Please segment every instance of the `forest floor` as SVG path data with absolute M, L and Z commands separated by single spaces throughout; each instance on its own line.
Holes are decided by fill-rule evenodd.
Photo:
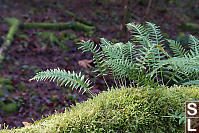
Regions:
M 189 22 L 190 23 L 199 24 L 199 1 L 189 7 L 175 3 L 164 2 L 152 3 L 151 8 L 146 16 L 146 10 L 148 3 L 143 0 L 139 0 L 128 4 L 129 12 L 127 19 L 123 19 L 126 13 L 124 10 L 124 3 L 114 0 L 108 2 L 89 0 L 79 1 L 81 0 L 66 0 L 57 2 L 54 0 L 35 0 L 27 1 L 12 0 L 0 3 L 0 46 L 5 41 L 5 37 L 9 29 L 9 25 L 4 22 L 4 18 L 14 17 L 24 22 L 57 22 L 80 21 L 87 24 L 95 26 L 97 28 L 92 32 L 88 32 L 68 30 L 61 31 L 37 29 L 25 29 L 18 31 L 12 44 L 6 52 L 6 58 L 2 64 L 0 64 L 0 89 L 3 89 L 4 96 L 0 94 L 0 103 L 8 104 L 13 107 L 8 106 L 3 108 L 0 104 L 0 124 L 6 123 L 10 128 L 23 126 L 22 122 L 32 122 L 39 119 L 55 112 L 56 109 L 59 112 L 63 112 L 65 108 L 76 104 L 74 103 L 85 101 L 88 97 L 87 93 L 83 95 L 77 91 L 68 88 L 58 87 L 53 83 L 29 81 L 38 71 L 49 69 L 58 68 L 78 72 L 82 72 L 95 83 L 92 92 L 97 93 L 107 90 L 103 80 L 101 77 L 96 78 L 96 74 L 91 72 L 92 69 L 80 64 L 79 60 L 86 64 L 84 59 L 91 60 L 93 55 L 89 53 L 82 53 L 78 48 L 79 45 L 76 42 L 89 39 L 99 44 L 99 38 L 103 37 L 113 42 L 126 41 L 131 37 L 123 31 L 121 23 L 134 21 L 141 22 L 148 21 L 159 25 L 165 37 L 172 39 L 176 38 L 181 41 L 186 40 L 183 35 L 188 35 L 190 34 L 197 35 L 199 29 L 190 29 L 179 28 Z M 52 38 L 57 38 L 64 46 L 64 48 L 59 46 Z M 106 77 L 110 85 L 113 82 Z M 9 79 L 8 83 L 4 83 L 4 79 Z M 94 67 L 93 63 L 89 64 Z

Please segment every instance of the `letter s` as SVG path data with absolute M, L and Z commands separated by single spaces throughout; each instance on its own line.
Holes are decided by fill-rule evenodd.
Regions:
M 189 111 L 186 112 L 190 115 L 196 115 L 197 114 L 197 110 L 196 107 L 197 109 L 197 105 L 194 103 L 189 103 L 188 105 L 188 109 L 193 111 L 193 113 L 192 113 Z M 191 107 L 191 105 L 194 106 L 194 107 Z M 194 108 L 195 106 L 196 108 Z

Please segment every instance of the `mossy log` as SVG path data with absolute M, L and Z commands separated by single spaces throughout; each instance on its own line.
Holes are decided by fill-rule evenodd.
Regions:
M 0 64 L 4 58 L 4 53 L 3 51 L 7 50 L 7 49 L 11 44 L 14 39 L 14 36 L 18 30 L 20 25 L 20 21 L 18 19 L 14 18 L 9 18 L 5 19 L 6 22 L 11 25 L 7 35 L 6 36 L 6 40 L 2 46 L 1 45 L 0 52 Z
M 62 30 L 71 29 L 75 31 L 83 31 L 87 32 L 91 31 L 95 29 L 95 27 L 86 25 L 79 22 L 71 21 L 72 22 L 60 23 L 38 23 L 26 22 L 22 22 L 19 20 L 15 18 L 7 18 L 6 17 L 5 22 L 11 25 L 7 35 L 6 36 L 6 40 L 2 46 L 0 48 L 0 64 L 3 60 L 5 55 L 4 56 L 4 51 L 9 47 L 14 39 L 14 36 L 19 29 L 33 29 L 31 28 L 38 29 L 57 30 Z
M 26 29 L 35 28 L 35 29 L 39 28 L 51 30 L 60 30 L 71 29 L 75 31 L 84 31 L 86 32 L 91 31 L 95 29 L 93 26 L 89 26 L 78 22 L 75 22 L 71 21 L 73 22 L 59 23 L 33 23 L 27 22 L 23 23 L 22 27 Z
M 153 133 L 157 132 L 161 133 L 165 132 L 170 133 L 179 133 L 184 132 L 184 124 L 179 124 L 179 119 L 176 119 L 167 113 L 174 114 L 177 110 L 180 114 L 185 112 L 185 101 L 189 101 L 192 99 L 199 99 L 199 88 L 195 86 L 185 87 L 174 86 L 169 88 L 162 86 L 158 89 L 147 87 L 127 88 L 123 87 L 119 89 L 112 89 L 108 91 L 100 93 L 99 95 L 93 98 L 81 103 L 77 103 L 76 106 L 71 106 L 71 109 L 66 109 L 64 113 L 56 113 L 48 117 L 35 122 L 29 126 L 22 127 L 22 128 L 7 130 L 2 130 L 1 133 L 6 133 L 10 132 L 19 133 L 47 133 L 51 132 L 55 133 L 72 132 L 76 133 L 81 132 L 81 133 L 92 132 L 100 133 L 101 132 L 115 132 L 149 133 Z
M 14 35 L 15 35 L 19 28 L 20 23 L 21 23 L 18 19 L 14 18 L 9 18 L 5 19 L 6 22 L 11 25 L 11 26 L 7 35 L 6 38 L 5 44 L 9 46 L 13 40 L 14 39 Z

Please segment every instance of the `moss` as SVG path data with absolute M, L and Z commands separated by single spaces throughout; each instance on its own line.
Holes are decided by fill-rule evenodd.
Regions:
M 54 95 L 49 98 L 53 103 L 57 101 L 58 100 L 58 96 L 56 95 Z
M 23 83 L 19 84 L 17 87 L 20 91 L 24 91 L 26 89 L 26 85 Z
M 0 97 L 4 97 L 5 96 L 2 86 L 0 84 Z
M 69 57 L 64 57 L 64 61 L 69 61 L 70 60 Z
M 70 33 L 69 33 L 68 32 L 67 37 L 69 40 L 73 40 L 74 39 L 78 37 L 74 34 Z
M 162 116 L 168 116 L 168 112 L 173 114 L 177 109 L 180 112 L 184 112 L 185 101 L 191 100 L 194 98 L 199 100 L 199 88 L 194 86 L 190 87 L 180 87 L 177 86 L 169 88 L 161 87 L 158 89 L 149 88 L 149 87 L 113 89 L 109 91 L 101 93 L 97 96 L 82 103 L 78 103 L 76 106 L 72 106 L 71 109 L 67 110 L 63 113 L 58 113 L 36 122 L 32 125 L 28 127 L 23 127 L 19 129 L 13 129 L 10 131 L 17 133 L 22 133 L 35 132 L 40 133 L 57 132 L 123 132 L 146 132 L 144 133 L 153 132 L 184 132 L 184 124 L 180 125 L 176 119 Z M 0 132 L 7 132 L 10 130 L 3 130 Z
M 6 78 L 0 78 L 0 83 L 4 85 L 9 84 L 11 84 L 11 80 Z
M 15 90 L 15 88 L 11 85 L 5 85 L 4 87 L 10 92 L 14 92 Z
M 49 29 L 54 30 L 58 30 L 73 29 L 75 31 L 91 31 L 95 29 L 95 27 L 86 25 L 78 22 L 74 22 L 60 23 L 33 23 L 25 22 L 23 25 L 24 28 L 27 29 L 34 28 L 36 29 L 41 28 L 51 30 Z
M 14 36 L 18 30 L 20 23 L 20 21 L 18 19 L 14 18 L 6 18 L 5 21 L 11 25 L 11 26 L 8 33 L 6 37 L 7 41 L 6 39 L 5 45 L 8 45 L 6 47 L 10 46 L 10 45 L 14 38 Z
M 4 104 L 2 107 L 3 112 L 8 114 L 17 112 L 18 108 L 18 105 L 15 103 L 10 103 L 8 104 Z
M 76 15 L 74 13 L 68 10 L 64 10 L 64 13 L 71 17 L 74 17 Z
M 195 23 L 186 23 L 184 24 L 179 26 L 179 28 L 185 31 L 187 31 L 198 32 L 199 28 L 199 25 Z
M 181 32 L 177 34 L 177 36 L 176 41 L 180 42 L 182 45 L 186 47 L 188 43 L 189 39 L 186 35 L 185 33 Z
M 4 104 L 4 102 L 0 100 L 0 109 Z

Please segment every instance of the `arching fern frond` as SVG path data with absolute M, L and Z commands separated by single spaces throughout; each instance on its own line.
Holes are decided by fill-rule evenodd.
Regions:
M 122 58 L 124 59 L 110 59 L 106 61 L 107 65 L 108 65 L 110 70 L 111 70 L 111 73 L 118 77 L 125 77 L 130 79 L 132 75 L 133 72 L 137 72 L 133 69 L 136 69 L 133 63 L 128 61 L 129 60 Z
M 164 41 L 163 38 L 163 37 L 159 28 L 160 27 L 152 23 L 148 22 L 146 22 L 147 30 L 149 34 L 149 38 L 152 43 L 160 46 L 163 46 L 162 42 Z
M 199 85 L 199 80 L 194 80 L 190 81 L 182 83 L 182 85 Z
M 184 57 L 187 52 L 185 50 L 179 42 L 172 40 L 166 40 L 169 42 L 169 46 L 171 49 L 175 57 Z
M 130 31 L 130 32 L 134 34 L 132 36 L 136 38 L 135 42 L 137 42 L 141 43 L 141 44 L 146 46 L 149 42 L 149 40 L 148 36 L 149 36 L 147 31 L 145 27 L 140 24 L 132 22 L 133 23 L 129 23 L 128 22 L 127 27 Z
M 191 35 L 189 37 L 189 45 L 192 50 L 195 51 L 198 56 L 199 46 L 199 40 L 195 37 Z
M 101 45 L 99 46 L 103 46 L 112 45 L 112 42 L 111 42 L 104 38 L 100 38 L 100 41 Z
M 67 86 L 67 85 L 71 87 L 73 88 L 71 89 L 79 89 L 79 91 L 83 90 L 83 93 L 87 91 L 90 92 L 89 90 L 93 87 L 90 87 L 91 81 L 87 79 L 85 81 L 85 76 L 81 74 L 81 72 L 78 74 L 76 74 L 73 70 L 72 74 L 69 70 L 68 72 L 64 70 L 60 70 L 59 68 L 56 69 L 51 69 L 44 71 L 36 73 L 36 75 L 31 79 L 29 80 L 44 81 L 48 80 L 51 81 L 56 81 L 57 83 L 57 85 L 62 86 L 62 85 Z
M 81 40 L 83 41 L 78 43 L 82 45 L 82 46 L 79 47 L 80 50 L 81 48 L 83 52 L 91 52 L 93 55 L 94 64 L 95 64 L 97 69 L 96 72 L 99 71 L 100 73 L 100 75 L 106 75 L 106 66 L 105 66 L 103 58 L 104 58 L 104 55 L 102 51 L 101 52 L 99 47 L 98 49 L 98 46 L 93 43 L 95 42 L 89 41 L 91 40 L 85 41 Z

